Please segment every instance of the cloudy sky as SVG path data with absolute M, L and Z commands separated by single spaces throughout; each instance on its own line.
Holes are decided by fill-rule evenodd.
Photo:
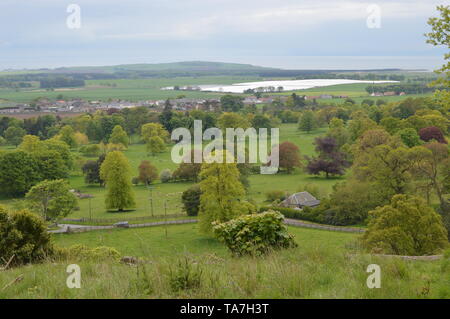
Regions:
M 429 31 L 426 21 L 431 16 L 436 15 L 436 5 L 450 3 L 443 0 L 278 0 L 69 0 L 0 0 L 0 69 L 136 63 L 152 63 L 191 60 L 199 60 L 252 63 L 261 65 L 290 68 L 389 67 L 433 68 L 440 64 L 444 49 L 435 48 L 425 43 L 424 33 Z M 67 20 L 74 25 L 73 12 L 67 13 L 70 4 L 77 4 L 81 10 L 80 28 L 68 28 Z M 376 18 L 380 9 L 380 19 Z

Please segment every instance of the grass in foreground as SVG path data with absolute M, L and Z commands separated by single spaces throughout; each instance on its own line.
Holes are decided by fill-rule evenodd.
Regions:
M 232 258 L 220 243 L 199 234 L 196 225 L 171 226 L 168 230 L 169 238 L 165 239 L 164 226 L 146 229 L 105 231 L 56 237 L 56 242 L 64 246 L 76 243 L 85 243 L 91 246 L 102 244 L 113 244 L 124 254 L 146 254 L 145 263 L 138 266 L 124 265 L 115 260 L 78 261 L 71 260 L 27 266 L 2 272 L 0 277 L 0 298 L 450 298 L 450 262 L 435 261 L 431 262 L 406 261 L 369 256 L 347 248 L 357 235 L 306 229 L 290 229 L 299 244 L 297 248 L 275 252 L 261 258 Z M 66 284 L 66 266 L 72 263 L 80 264 L 82 274 L 81 289 L 67 289 Z M 368 264 L 380 264 L 382 283 L 380 289 L 369 289 L 366 285 Z M 180 289 L 178 283 L 183 283 L 186 273 L 186 259 L 191 271 L 190 288 Z M 22 274 L 23 280 L 5 289 L 1 289 Z

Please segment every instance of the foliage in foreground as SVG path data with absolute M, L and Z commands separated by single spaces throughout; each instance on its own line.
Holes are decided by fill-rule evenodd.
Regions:
M 261 257 L 223 258 L 213 253 L 194 255 L 188 253 L 190 272 L 184 271 L 183 256 L 175 256 L 153 259 L 151 263 L 143 263 L 133 267 L 111 260 L 86 260 L 72 259 L 59 263 L 45 263 L 3 271 L 0 277 L 0 288 L 5 286 L 19 276 L 23 274 L 23 280 L 3 290 L 0 289 L 0 298 L 153 298 L 334 298 L 450 298 L 450 259 L 428 262 L 410 261 L 366 255 L 345 254 L 342 250 L 318 245 L 312 247 L 302 247 L 279 251 Z M 67 276 L 66 267 L 70 262 L 80 265 L 82 272 L 82 289 L 69 289 L 66 285 Z M 369 274 L 365 271 L 370 264 L 379 264 L 382 272 L 381 289 L 368 289 L 365 283 Z
M 392 199 L 390 205 L 379 207 L 369 213 L 369 220 L 368 229 L 362 239 L 365 246 L 375 252 L 380 252 L 388 254 L 403 255 L 431 255 L 441 252 L 448 244 L 447 231 L 443 225 L 441 216 L 428 206 L 422 198 L 413 196 L 409 197 L 406 195 L 395 195 Z
M 12 260 L 12 264 L 17 265 L 28 263 L 41 261 L 53 253 L 53 247 L 50 235 L 47 231 L 47 227 L 41 218 L 37 215 L 26 210 L 10 212 L 0 206 L 0 255 L 4 260 L 0 260 L 1 263 L 6 263 L 14 256 Z
M 280 213 L 272 211 L 268 211 L 260 214 L 253 214 L 242 216 L 224 223 L 213 223 L 213 230 L 216 237 L 220 240 L 224 242 L 233 255 L 240 256 L 249 254 L 252 255 L 261 255 L 267 253 L 273 249 L 287 248 L 297 246 L 292 235 L 288 233 L 287 228 L 283 223 L 284 218 Z

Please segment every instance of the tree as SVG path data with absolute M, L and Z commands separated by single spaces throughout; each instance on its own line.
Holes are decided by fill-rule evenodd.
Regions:
M 244 107 L 243 98 L 239 96 L 231 95 L 228 94 L 221 97 L 220 102 L 221 102 L 222 110 L 226 112 L 237 112 L 243 108 Z
M 22 138 L 26 135 L 26 131 L 19 127 L 11 126 L 5 130 L 4 135 L 5 138 L 8 143 L 17 147 L 22 141 Z
M 89 140 L 86 134 L 82 133 L 77 131 L 77 132 L 74 133 L 74 137 L 76 142 L 76 145 L 87 145 L 89 142 Z
M 420 138 L 415 129 L 411 128 L 406 128 L 401 130 L 397 133 L 400 137 L 403 143 L 407 146 L 411 148 L 412 147 L 417 146 L 421 144 Z
M 186 212 L 188 216 L 197 216 L 199 211 L 200 205 L 201 190 L 199 185 L 195 185 L 185 190 L 182 194 L 182 201 L 184 209 Z
M 145 161 L 142 161 L 138 168 L 139 176 L 138 175 L 138 180 L 146 185 L 152 184 L 151 183 L 158 178 L 158 173 L 157 168 L 148 161 L 144 160 Z
M 431 44 L 434 46 L 444 46 L 450 49 L 450 6 L 441 5 L 437 7 L 440 17 L 433 17 L 428 20 L 428 24 L 432 27 L 432 32 L 427 33 L 426 35 L 428 39 L 427 43 Z M 439 70 L 435 71 L 439 74 L 443 74 L 446 76 L 439 78 L 436 84 L 444 84 L 445 88 L 450 86 L 450 55 L 446 54 L 444 58 L 447 61 Z
M 119 151 L 115 151 L 108 153 L 100 169 L 100 178 L 105 181 L 107 192 L 105 200 L 105 205 L 107 210 L 116 209 L 123 212 L 125 208 L 134 208 L 136 204 L 134 194 L 132 190 L 131 179 L 131 169 L 128 161 L 124 154 Z
M 307 158 L 308 162 L 306 169 L 308 173 L 315 175 L 319 175 L 323 171 L 328 179 L 330 175 L 342 175 L 345 173 L 345 169 L 351 165 L 346 159 L 345 153 L 338 151 L 338 146 L 336 142 L 333 138 L 327 137 L 322 138 L 315 138 L 316 151 L 320 156 L 313 158 Z
M 252 127 L 256 129 L 257 130 L 261 128 L 267 128 L 269 132 L 272 127 L 272 122 L 270 118 L 268 116 L 260 114 L 258 114 L 254 116 L 252 120 Z
M 411 170 L 415 164 L 414 161 L 417 157 L 417 148 L 412 148 L 410 149 L 403 146 L 398 147 L 390 145 L 383 144 L 375 147 L 367 154 L 367 162 L 361 165 L 358 169 L 363 171 L 363 174 L 357 173 L 358 178 L 367 181 L 371 181 L 383 186 L 386 190 L 390 190 L 394 194 L 402 194 L 406 193 L 412 179 Z
M 129 139 L 127 134 L 120 125 L 116 125 L 113 129 L 109 140 L 109 143 L 116 144 L 121 144 L 125 147 L 128 147 Z
M 166 146 L 163 139 L 161 137 L 157 136 L 151 136 L 147 143 L 147 151 L 154 155 L 157 153 L 161 153 L 165 151 L 166 147 Z
M 250 127 L 251 125 L 249 121 L 244 117 L 239 114 L 235 113 L 228 113 L 224 112 L 218 119 L 217 123 L 219 128 L 223 130 L 224 134 L 225 133 L 227 128 L 241 128 L 246 129 Z
M 104 186 L 104 181 L 101 179 L 100 174 L 100 169 L 102 164 L 105 159 L 106 155 L 102 155 L 95 161 L 92 160 L 88 161 L 83 165 L 82 170 L 85 176 L 85 183 L 88 184 L 100 184 L 100 186 Z
M 443 194 L 444 194 L 445 174 L 440 174 L 442 168 L 445 168 L 445 164 L 449 161 L 449 150 L 447 145 L 436 142 L 433 142 L 426 144 L 422 147 L 416 147 L 416 156 L 414 162 L 414 168 L 416 172 L 428 180 L 429 183 L 435 191 L 442 207 L 445 206 L 446 199 L 445 201 Z
M 195 153 L 201 153 L 198 155 L 203 156 L 200 150 L 191 150 L 191 153 L 186 155 L 183 159 L 182 163 L 180 163 L 179 167 L 174 171 L 172 176 L 174 180 L 191 181 L 197 182 L 201 169 L 202 163 L 195 163 L 194 158 L 195 160 Z
M 63 127 L 62 127 L 60 131 L 58 136 L 60 140 L 66 143 L 70 148 L 74 148 L 77 147 L 77 143 L 74 130 L 71 126 L 67 125 Z
M 286 141 L 279 145 L 279 167 L 286 170 L 289 175 L 295 168 L 300 168 L 302 165 L 300 160 L 301 160 L 299 149 L 296 145 L 290 142 Z
M 311 111 L 306 111 L 300 116 L 299 123 L 299 129 L 308 133 L 309 133 L 317 127 L 317 122 L 314 113 Z
M 350 135 L 348 131 L 345 127 L 344 122 L 342 119 L 334 118 L 330 120 L 329 129 L 326 136 L 334 139 L 336 142 L 339 148 L 346 144 L 350 142 Z
M 25 194 L 30 188 L 41 180 L 41 177 L 37 163 L 35 158 L 26 152 L 20 151 L 16 151 L 12 152 L 0 153 L 0 194 L 8 196 L 20 196 Z
M 376 209 L 369 212 L 369 218 L 368 229 L 364 234 L 362 239 L 365 246 L 374 252 L 380 253 L 400 255 L 430 255 L 438 253 L 448 245 L 447 232 L 442 223 L 442 219 L 433 209 L 428 206 L 422 198 L 414 196 L 410 197 L 406 195 L 395 195 L 392 199 L 390 204 Z
M 156 136 L 160 137 L 163 141 L 167 140 L 169 136 L 169 132 L 164 128 L 164 126 L 158 123 L 147 123 L 142 126 L 141 131 L 141 138 L 147 143 L 149 142 L 151 138 Z
M 27 193 L 25 198 L 30 209 L 42 215 L 45 220 L 55 220 L 61 217 L 65 217 L 71 213 L 77 206 L 78 202 L 77 197 L 69 191 L 69 185 L 63 180 L 55 180 L 51 181 L 45 180 L 44 181 L 32 187 Z
M 199 216 L 200 228 L 202 232 L 210 233 L 212 229 L 212 222 L 216 221 L 221 222 L 227 221 L 247 212 L 246 206 L 241 200 L 245 193 L 244 188 L 239 180 L 239 171 L 235 163 L 216 163 L 203 163 L 200 175 L 201 179 L 200 186 L 201 191 Z
M 445 138 L 442 132 L 439 128 L 435 127 L 428 127 L 420 129 L 419 134 L 420 137 L 422 141 L 428 142 L 434 139 L 440 143 L 448 144 L 446 143 L 448 143 Z
M 30 153 L 37 152 L 41 147 L 41 142 L 39 137 L 38 136 L 30 135 L 25 135 L 22 140 L 21 144 L 17 147 L 21 150 Z

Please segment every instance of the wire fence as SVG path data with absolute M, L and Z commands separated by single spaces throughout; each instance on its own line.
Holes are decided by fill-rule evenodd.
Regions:
M 97 224 L 106 223 L 104 224 L 110 223 L 114 223 L 126 221 L 131 222 L 144 221 L 148 220 L 163 219 L 169 219 L 174 218 L 185 217 L 188 215 L 185 213 L 179 213 L 175 214 L 159 215 L 151 216 L 129 217 L 105 218 L 77 218 L 75 219 L 67 218 L 60 220 L 63 222 L 77 222 L 84 223 L 82 222 L 91 223 L 99 223 Z

